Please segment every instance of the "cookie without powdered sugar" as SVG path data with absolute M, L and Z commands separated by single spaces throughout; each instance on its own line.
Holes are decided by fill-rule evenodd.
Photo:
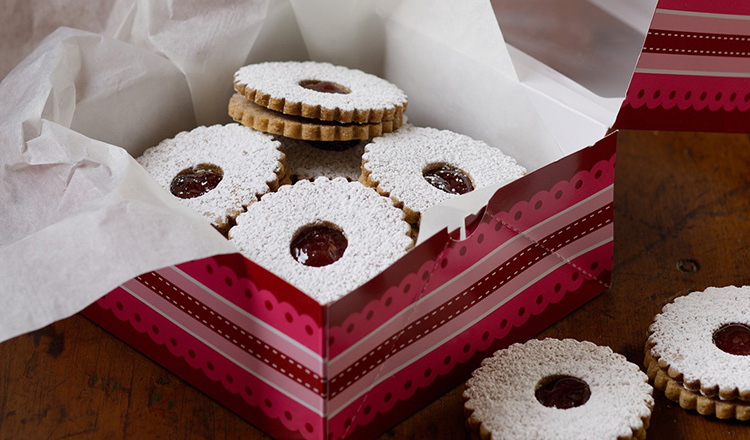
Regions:
M 399 114 L 393 119 L 379 122 L 358 124 L 346 124 L 287 115 L 273 111 L 253 103 L 240 94 L 234 94 L 230 99 L 228 113 L 234 120 L 244 125 L 259 131 L 283 136 L 289 138 L 316 141 L 335 141 L 364 140 L 397 130 L 402 125 L 403 115 Z
M 750 286 L 729 286 L 720 288 L 712 287 L 677 298 L 671 303 L 664 306 L 661 313 L 656 316 L 649 329 L 650 334 L 646 344 L 646 365 L 657 388 L 665 392 L 668 398 L 678 401 L 684 409 L 695 409 L 703 415 L 714 414 L 719 418 L 734 418 L 740 420 L 750 420 L 748 409 L 750 402 Z M 702 408 L 691 407 L 702 404 Z M 694 396 L 696 403 L 691 403 Z M 686 391 L 679 390 L 676 385 Z
M 331 179 L 321 177 L 313 181 L 301 180 L 294 184 L 281 187 L 277 192 L 266 195 L 237 218 L 237 224 L 229 232 L 229 238 L 244 255 L 287 281 L 323 304 L 336 300 L 358 287 L 385 269 L 403 255 L 413 246 L 409 224 L 403 220 L 403 213 L 388 200 L 358 182 L 350 182 L 343 178 Z
M 299 180 L 312 180 L 321 176 L 331 178 L 343 177 L 350 181 L 357 181 L 361 173 L 361 162 L 365 144 L 369 141 L 362 141 L 358 140 L 325 142 L 321 141 L 305 141 L 287 138 L 280 136 L 276 138 L 281 142 L 286 158 L 287 169 L 292 182 Z
M 184 204 L 201 214 L 221 232 L 226 232 L 236 216 L 243 212 L 245 207 L 255 202 L 260 196 L 276 189 L 285 177 L 284 155 L 281 149 L 281 144 L 270 136 L 235 123 L 226 125 L 203 126 L 177 134 L 174 138 L 165 140 L 144 152 L 137 160 L 161 186 L 168 190 Z
M 361 182 L 376 189 L 380 193 L 391 198 L 396 205 L 403 208 L 410 223 L 418 224 L 422 213 L 430 207 L 474 189 L 491 185 L 507 183 L 524 175 L 526 170 L 511 157 L 485 143 L 451 131 L 422 127 L 406 126 L 397 132 L 374 139 L 364 149 Z
M 472 433 L 483 440 L 522 440 L 529 439 L 562 440 L 587 439 L 610 440 L 644 439 L 649 425 L 653 404 L 652 389 L 645 374 L 636 366 L 609 348 L 570 339 L 535 339 L 522 344 L 514 344 L 484 360 L 481 367 L 473 372 L 464 392 L 465 410 Z
M 322 120 L 364 124 L 399 119 L 406 109 L 407 97 L 405 93 L 393 84 L 381 78 L 358 70 L 326 63 L 310 61 L 306 62 L 266 62 L 242 67 L 234 75 L 235 90 L 252 102 L 262 107 L 289 115 Z

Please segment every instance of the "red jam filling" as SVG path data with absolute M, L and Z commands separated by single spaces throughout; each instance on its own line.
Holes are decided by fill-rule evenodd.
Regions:
M 221 169 L 215 165 L 205 164 L 200 164 L 194 167 L 184 170 L 174 177 L 170 185 L 170 190 L 172 194 L 179 198 L 188 199 L 198 197 L 214 189 L 221 181 L 223 177 L 223 173 Z
M 290 245 L 290 250 L 293 257 L 300 263 L 308 266 L 317 267 L 325 266 L 333 263 L 342 257 L 347 247 L 348 243 L 347 239 L 341 231 L 335 228 L 321 225 L 306 228 L 299 233 L 292 241 Z
M 589 386 L 583 380 L 570 376 L 554 376 L 546 379 L 540 387 L 536 389 L 535 394 L 537 400 L 544 406 L 561 409 L 566 409 L 581 406 L 587 402 L 591 394 Z
M 306 141 L 313 147 L 317 149 L 323 150 L 334 151 L 344 151 L 357 146 L 363 141 L 360 140 L 353 140 L 349 141 Z
M 308 89 L 323 93 L 346 94 L 350 93 L 350 90 L 343 86 L 334 82 L 326 81 L 310 80 L 306 80 L 299 83 L 299 85 L 307 89 Z
M 750 355 L 750 326 L 744 324 L 735 323 L 722 326 L 713 334 L 713 341 L 716 346 L 723 351 L 733 355 L 744 356 Z
M 448 193 L 455 194 L 464 194 L 473 190 L 474 188 L 468 176 L 460 170 L 444 164 L 443 166 L 424 172 L 423 176 L 428 183 L 437 188 Z

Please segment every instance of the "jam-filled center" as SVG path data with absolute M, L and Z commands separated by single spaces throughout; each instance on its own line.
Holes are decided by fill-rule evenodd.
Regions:
M 333 82 L 329 81 L 311 80 L 305 80 L 298 83 L 301 87 L 323 93 L 343 94 L 347 94 L 351 93 L 351 90 L 344 86 L 340 84 Z
M 360 140 L 352 140 L 348 141 L 306 141 L 313 147 L 317 149 L 323 150 L 334 151 L 344 151 L 357 146 L 363 141 Z
M 214 189 L 221 181 L 223 177 L 223 172 L 221 168 L 212 164 L 199 164 L 193 167 L 183 170 L 174 177 L 170 185 L 170 190 L 172 194 L 179 198 L 188 199 L 198 197 Z
M 436 167 L 429 167 L 423 173 L 424 179 L 433 186 L 445 192 L 453 194 L 466 194 L 474 189 L 473 185 L 469 177 L 461 170 L 449 165 L 443 165 Z
M 741 356 L 750 356 L 750 326 L 738 323 L 733 323 L 722 326 L 713 333 L 713 343 L 721 350 L 730 354 Z
M 589 400 L 591 393 L 588 384 L 584 381 L 576 377 L 564 375 L 547 377 L 541 381 L 535 392 L 536 398 L 543 406 L 561 409 L 566 409 L 580 406 L 584 404 Z
M 333 263 L 342 257 L 348 245 L 348 241 L 342 232 L 338 229 L 334 227 L 326 225 L 313 225 L 305 228 L 298 233 L 292 241 L 290 245 L 290 251 L 295 260 L 304 265 L 315 267 L 325 266 Z

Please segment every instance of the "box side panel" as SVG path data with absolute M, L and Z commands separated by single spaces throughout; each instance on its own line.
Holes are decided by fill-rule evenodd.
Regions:
M 329 426 L 334 439 L 347 438 L 373 438 L 414 411 L 463 382 L 486 356 L 513 343 L 525 341 L 603 291 L 610 275 L 609 267 L 597 273 L 597 280 L 582 275 L 570 265 L 563 265 L 521 294 L 491 306 L 487 314 L 474 322 L 455 329 L 451 334 L 446 327 L 443 339 L 411 356 L 411 360 L 395 359 L 383 367 L 382 374 L 367 383 L 362 395 L 337 412 L 332 411 Z M 612 242 L 584 255 L 573 262 L 578 265 L 604 264 L 611 260 Z M 562 288 L 561 280 L 571 281 Z
M 750 9 L 745 2 L 712 2 L 661 0 L 656 11 L 624 103 L 615 124 L 619 128 L 736 132 L 746 132 L 750 119 Z
M 490 202 L 482 220 L 470 237 L 462 241 L 451 241 L 438 258 L 421 294 L 399 317 L 383 324 L 342 352 L 331 356 L 329 364 L 329 402 L 330 434 L 335 438 L 350 437 L 359 427 L 366 432 L 379 413 L 387 414 L 399 400 L 421 400 L 421 392 L 414 394 L 416 389 L 431 387 L 436 377 L 470 369 L 467 365 L 479 346 L 481 350 L 506 337 L 511 328 L 527 326 L 531 316 L 542 315 L 551 304 L 561 303 L 568 292 L 576 292 L 589 279 L 586 297 L 571 298 L 568 308 L 554 308 L 557 314 L 545 315 L 547 325 L 608 286 L 612 260 L 614 155 L 615 137 L 611 136 L 588 148 L 503 187 Z M 540 327 L 525 330 L 530 335 L 544 329 Z M 468 348 L 464 355 L 454 350 Z M 373 432 L 387 428 L 379 425 Z
M 439 257 L 446 248 L 450 241 L 446 232 L 442 231 L 412 250 L 373 279 L 328 307 L 328 328 L 329 334 L 327 338 L 329 358 L 333 359 L 348 351 L 363 339 L 371 337 L 374 331 L 388 322 L 403 322 L 402 316 L 424 291 L 427 281 L 434 270 Z
M 274 274 L 239 254 L 216 255 L 210 258 L 183 263 L 171 268 L 183 277 L 188 284 L 194 284 L 197 288 L 213 292 L 218 299 L 223 298 L 246 312 L 250 313 L 264 324 L 278 329 L 317 354 L 322 354 L 322 308 L 318 302 Z
M 564 158 L 501 188 L 489 203 L 484 220 L 475 225 L 471 240 L 458 242 L 443 234 L 433 237 L 382 274 L 391 278 L 389 285 L 367 284 L 330 307 L 331 315 L 329 345 L 330 366 L 332 378 L 374 347 L 389 345 L 418 304 L 433 296 L 444 297 L 446 286 L 459 281 L 461 273 L 478 264 L 486 266 L 493 263 L 484 261 L 496 254 L 527 246 L 518 232 L 526 231 L 528 241 L 543 237 L 559 224 L 575 218 L 592 205 L 605 206 L 605 199 L 612 200 L 614 164 L 615 136 L 611 135 L 599 142 L 597 146 Z M 497 213 L 497 221 L 489 223 L 493 213 Z M 560 176 L 571 176 L 569 180 L 560 180 Z
M 241 307 L 197 281 L 190 273 L 190 266 L 173 266 L 143 274 L 125 283 L 88 308 L 84 314 L 89 318 L 253 423 L 277 438 L 319 439 L 324 437 L 325 391 L 323 380 L 323 356 L 280 329 L 255 315 L 252 308 Z M 282 316 L 281 321 L 299 318 L 270 292 L 255 289 L 253 295 L 263 298 L 261 304 L 267 316 L 267 303 Z M 198 261 L 200 267 L 208 268 L 224 277 L 228 276 L 212 258 Z M 240 272 L 230 283 L 244 285 L 250 280 Z M 318 310 L 306 310 L 309 315 L 323 312 L 319 306 Z M 321 326 L 316 326 L 316 331 L 322 335 Z

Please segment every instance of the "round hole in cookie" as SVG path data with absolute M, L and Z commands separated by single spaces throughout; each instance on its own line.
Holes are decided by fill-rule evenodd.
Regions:
M 179 198 L 186 199 L 196 198 L 216 188 L 223 178 L 223 171 L 219 166 L 211 164 L 202 163 L 189 168 L 187 168 L 179 172 L 172 180 L 170 186 L 170 190 L 173 195 Z
M 436 188 L 445 192 L 452 194 L 464 194 L 473 190 L 474 186 L 469 175 L 462 170 L 449 164 L 443 163 L 433 163 L 426 166 L 423 170 L 423 176 L 426 181 Z
M 342 258 L 349 242 L 340 227 L 328 222 L 322 222 L 320 223 L 308 225 L 298 230 L 290 244 L 290 252 L 295 260 L 304 265 L 314 267 L 320 267 L 329 265 Z
M 311 80 L 304 80 L 299 82 L 299 85 L 304 88 L 323 93 L 344 94 L 348 94 L 352 92 L 349 88 L 337 83 L 329 81 L 315 80 L 309 79 Z
M 587 383 L 581 379 L 567 375 L 553 375 L 545 377 L 538 382 L 535 388 L 535 397 L 543 406 L 560 409 L 567 409 L 580 406 L 584 404 L 589 400 L 591 393 L 590 389 Z
M 750 356 L 750 326 L 740 323 L 731 323 L 720 326 L 713 334 L 712 341 L 721 350 L 732 355 L 743 356 Z

